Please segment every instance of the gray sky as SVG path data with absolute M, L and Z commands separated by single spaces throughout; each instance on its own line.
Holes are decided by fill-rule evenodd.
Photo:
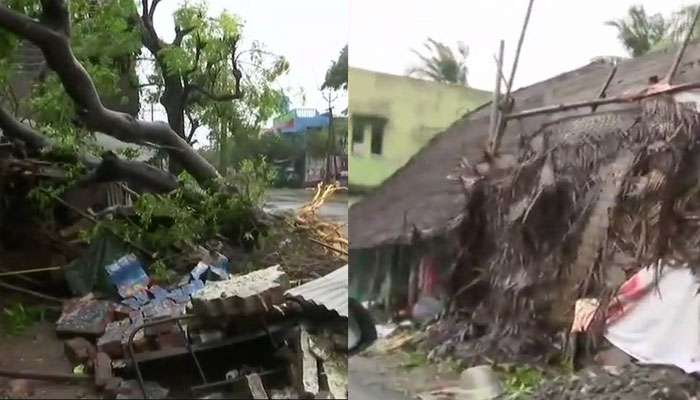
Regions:
M 349 0 L 299 0 L 291 1 L 269 0 L 205 0 L 213 16 L 225 10 L 242 18 L 245 25 L 243 33 L 243 46 L 247 47 L 251 40 L 257 40 L 263 43 L 267 50 L 285 56 L 290 63 L 290 70 L 288 76 L 280 80 L 281 87 L 291 89 L 289 93 L 294 107 L 311 107 L 319 109 L 327 109 L 327 104 L 319 90 L 331 61 L 337 59 L 341 49 L 348 42 L 349 22 Z M 174 37 L 172 14 L 183 1 L 177 0 L 165 0 L 160 3 L 155 18 L 155 26 L 160 36 L 169 41 Z M 341 110 L 347 108 L 347 99 L 344 95 L 335 102 L 336 109 Z M 300 87 L 305 94 L 306 103 L 300 93 Z
M 505 67 L 508 75 L 527 6 L 528 0 L 490 0 L 468 1 L 438 0 L 351 0 L 350 19 L 350 66 L 402 75 L 417 60 L 411 49 L 419 49 L 427 36 L 452 45 L 461 39 L 470 47 L 468 62 L 469 73 L 468 80 L 470 85 L 478 89 L 493 90 L 496 69 L 493 56 L 497 51 L 499 40 L 505 39 Z M 677 0 L 535 0 L 514 83 L 515 87 L 526 86 L 587 64 L 593 58 L 599 56 L 623 56 L 628 55 L 617 39 L 615 28 L 603 25 L 605 21 L 623 17 L 631 5 L 642 3 L 648 14 L 659 12 L 665 15 L 695 1 Z

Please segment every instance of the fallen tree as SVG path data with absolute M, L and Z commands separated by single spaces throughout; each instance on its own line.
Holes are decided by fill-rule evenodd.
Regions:
M 62 0 L 42 1 L 42 11 L 40 21 L 36 20 L 12 10 L 7 6 L 0 6 L 0 27 L 5 29 L 31 42 L 41 49 L 48 65 L 58 76 L 66 91 L 75 104 L 78 116 L 87 129 L 105 133 L 122 141 L 138 144 L 154 143 L 166 149 L 170 157 L 175 160 L 202 185 L 209 185 L 221 177 L 214 167 L 210 164 L 166 123 L 141 121 L 127 114 L 109 109 L 104 106 L 92 80 L 86 70 L 73 53 L 71 46 L 71 24 L 68 3 Z M 0 121 L 3 130 L 14 127 L 12 123 L 3 117 Z M 16 132 L 23 131 L 14 126 Z
M 693 103 L 681 103 L 666 95 L 641 100 L 640 106 L 621 111 L 605 112 L 559 119 L 525 136 L 514 166 L 486 171 L 465 164 L 462 177 L 467 203 L 459 235 L 461 251 L 457 269 L 461 285 L 469 285 L 456 300 L 459 309 L 470 311 L 470 323 L 482 327 L 468 332 L 484 332 L 475 342 L 482 351 L 506 354 L 506 358 L 527 355 L 539 357 L 555 349 L 556 337 L 571 326 L 575 300 L 594 296 L 606 305 L 620 284 L 612 276 L 629 276 L 643 267 L 667 264 L 682 268 L 696 268 L 700 259 L 697 244 L 700 237 L 696 216 L 700 203 L 697 166 L 699 161 L 700 118 Z

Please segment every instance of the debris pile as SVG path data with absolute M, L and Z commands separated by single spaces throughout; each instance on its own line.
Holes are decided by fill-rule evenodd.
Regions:
M 671 400 L 686 400 L 693 399 L 700 391 L 700 381 L 695 377 L 685 374 L 681 370 L 669 367 L 644 367 L 631 364 L 623 367 L 588 369 L 577 374 L 569 376 L 559 376 L 545 382 L 532 394 L 528 398 L 533 400 L 558 399 L 584 400 L 593 398 L 603 400 L 621 399 L 625 400 L 648 399 Z
M 204 195 L 173 187 L 154 189 L 152 184 L 128 175 L 117 181 L 113 175 L 88 174 L 75 181 L 74 157 L 66 162 L 52 158 L 54 154 L 23 153 L 16 143 L 0 142 L 0 231 L 0 268 L 14 285 L 1 282 L 2 286 L 47 301 L 61 302 L 68 292 L 74 298 L 63 302 L 61 315 L 56 324 L 56 334 L 65 341 L 65 354 L 73 366 L 73 374 L 24 371 L 14 378 L 54 379 L 83 382 L 90 379 L 105 398 L 225 397 L 236 394 L 244 398 L 346 397 L 347 367 L 341 362 L 347 350 L 347 313 L 314 301 L 317 293 L 305 296 L 286 294 L 291 287 L 315 279 L 343 265 L 343 257 L 325 247 L 327 240 L 333 246 L 346 240 L 322 236 L 323 246 L 308 240 L 317 229 L 341 232 L 309 214 L 298 225 L 259 214 L 257 208 L 235 198 L 235 191 Z M 213 218 L 219 222 L 215 227 L 203 223 L 205 235 L 196 234 L 184 240 L 177 233 L 190 227 L 175 224 L 179 212 L 195 214 L 186 204 L 194 204 L 196 212 L 215 207 L 226 212 Z M 164 225 L 173 233 L 157 243 L 157 253 L 141 239 Z M 303 359 L 315 361 L 317 384 L 307 388 L 301 379 L 312 380 L 311 375 L 302 373 Z M 298 247 L 296 242 L 283 251 L 274 251 L 292 230 L 297 231 L 293 239 L 308 246 Z M 334 189 L 320 188 L 314 204 L 317 209 Z M 105 232 L 86 241 L 82 234 L 97 226 Z M 158 178 L 173 178 L 167 173 L 148 166 L 147 172 Z M 33 278 L 41 271 L 55 273 L 51 281 Z M 333 287 L 347 297 L 347 272 L 343 287 Z M 178 365 L 173 371 L 162 364 L 171 362 Z M 284 259 L 286 253 L 298 255 L 298 259 Z M 255 271 L 261 264 L 277 266 Z M 138 201 L 150 196 L 151 204 Z M 44 216 L 35 206 L 43 205 Z M 37 264 L 46 268 L 26 268 Z M 19 286 L 31 285 L 31 290 Z
M 330 252 L 342 255 L 347 259 L 349 243 L 347 239 L 343 234 L 340 225 L 321 220 L 318 216 L 318 211 L 328 198 L 337 192 L 344 189 L 337 183 L 327 185 L 319 184 L 312 200 L 298 212 L 294 220 L 294 227 L 299 230 L 308 232 L 319 245 L 323 246 Z
M 108 398 L 164 398 L 169 395 L 238 395 L 251 398 L 305 398 L 318 395 L 347 398 L 347 306 L 326 302 L 328 296 L 347 296 L 347 278 L 340 286 L 331 284 L 331 291 L 319 296 L 319 288 L 340 280 L 330 275 L 289 292 L 289 279 L 278 265 L 241 275 L 229 274 L 227 261 L 213 266 L 200 262 L 178 286 L 166 288 L 153 284 L 134 255 L 127 255 L 104 267 L 121 296 L 121 301 L 96 300 L 92 294 L 66 303 L 57 325 L 57 334 L 69 338 L 65 343 L 66 354 L 80 372 L 92 372 L 95 386 Z M 196 380 L 181 373 L 159 379 L 153 365 L 162 360 L 189 359 L 197 372 Z M 189 387 L 183 387 L 182 381 L 191 382 Z
M 700 119 L 695 101 L 685 102 L 673 96 L 663 95 L 642 100 L 637 108 L 563 118 L 525 135 L 513 162 L 502 165 L 464 163 L 461 177 L 468 200 L 459 232 L 461 249 L 457 270 L 462 284 L 468 288 L 456 301 L 457 308 L 470 313 L 469 329 L 460 329 L 460 339 L 472 338 L 471 356 L 488 351 L 512 360 L 515 355 L 539 355 L 566 350 L 557 335 L 572 325 L 575 301 L 580 298 L 598 298 L 603 314 L 620 284 L 644 267 L 695 268 L 699 265 L 700 226 L 696 223 L 700 203 L 700 152 Z

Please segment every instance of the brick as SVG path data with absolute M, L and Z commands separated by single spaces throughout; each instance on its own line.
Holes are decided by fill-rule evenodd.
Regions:
M 56 331 L 58 335 L 72 335 L 101 336 L 105 331 L 106 327 L 113 319 L 113 303 L 106 301 L 96 300 L 87 297 L 74 301 L 68 302 L 64 308 L 61 316 L 56 324 Z
M 116 399 L 144 399 L 143 395 L 136 380 L 126 380 L 121 383 Z M 149 399 L 163 399 L 167 397 L 169 390 L 164 388 L 155 382 L 147 381 L 143 383 Z
M 120 320 L 124 319 L 129 318 L 131 312 L 133 312 L 132 308 L 123 304 L 118 304 L 114 306 L 113 314 L 114 312 L 114 320 Z
M 115 399 L 118 394 L 123 381 L 123 379 L 118 377 L 111 377 L 106 383 L 103 392 L 103 397 L 106 399 Z
M 111 363 L 111 359 L 106 353 L 102 352 L 98 352 L 95 361 L 94 373 L 95 385 L 98 389 L 102 390 L 113 376 Z
M 131 324 L 130 319 L 123 319 L 125 320 L 115 321 L 107 325 L 104 335 L 99 338 L 97 342 L 97 350 L 103 352 L 114 358 L 122 358 L 124 354 L 122 345 L 122 341 L 126 331 L 128 330 Z
M 171 332 L 159 334 L 157 337 L 158 347 L 161 349 L 177 348 L 186 346 L 185 340 L 181 332 L 177 329 Z
M 8 383 L 9 388 L 9 392 L 10 398 L 26 398 L 31 397 L 34 393 L 34 389 L 32 381 L 25 379 L 13 379 Z
M 96 346 L 83 337 L 75 337 L 64 342 L 64 350 L 67 357 L 69 359 L 73 366 L 87 363 L 95 358 L 97 351 Z

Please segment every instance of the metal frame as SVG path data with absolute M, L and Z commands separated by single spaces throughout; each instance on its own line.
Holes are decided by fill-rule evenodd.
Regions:
M 134 349 L 133 340 L 138 332 L 148 327 L 155 326 L 171 322 L 175 322 L 182 334 L 185 341 L 185 346 L 187 351 L 194 361 L 203 384 L 192 387 L 191 390 L 201 390 L 212 387 L 225 385 L 226 381 L 221 381 L 212 383 L 208 383 L 198 358 L 195 353 L 198 351 L 207 350 L 256 339 L 262 337 L 267 336 L 275 349 L 279 347 L 273 338 L 272 333 L 286 327 L 292 327 L 300 323 L 300 318 L 291 318 L 271 326 L 262 318 L 263 328 L 254 332 L 237 335 L 226 340 L 219 341 L 216 345 L 200 346 L 193 347 L 188 339 L 187 334 L 181 324 L 181 321 L 199 318 L 205 318 L 197 315 L 184 315 L 182 316 L 172 317 L 145 322 L 141 325 L 135 328 L 130 334 L 127 341 L 128 353 L 131 364 L 136 371 L 138 383 L 144 398 L 149 399 L 145 389 L 145 383 L 139 365 L 139 361 Z M 179 355 L 185 353 L 169 354 L 169 356 Z M 265 374 L 278 371 L 269 371 Z

